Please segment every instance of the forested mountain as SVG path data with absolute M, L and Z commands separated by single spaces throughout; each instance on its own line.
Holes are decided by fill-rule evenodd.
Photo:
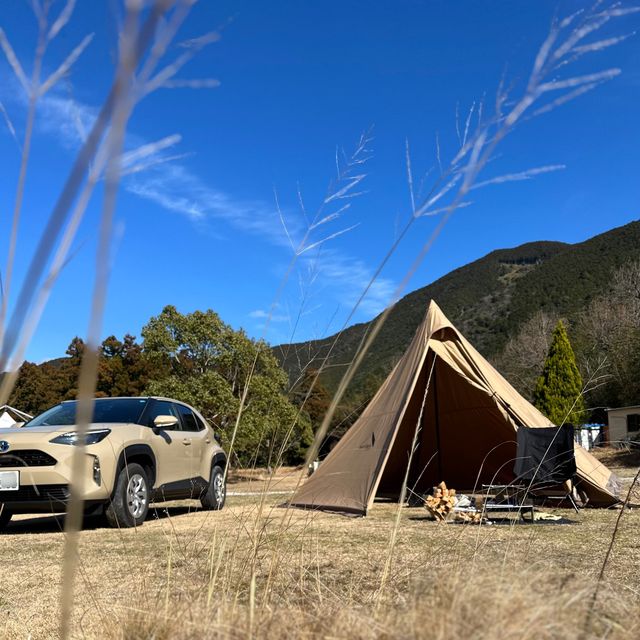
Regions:
M 586 408 L 640 404 L 640 222 L 634 222 L 577 244 L 541 241 L 495 251 L 404 297 L 394 306 L 332 420 L 331 438 L 337 438 L 352 424 L 406 348 L 425 313 L 430 299 L 436 300 L 448 317 L 527 399 L 531 399 L 547 353 L 554 325 L 561 319 L 566 323 L 583 379 L 587 382 Z M 243 331 L 233 331 L 212 310 L 183 315 L 170 305 L 144 327 L 142 344 L 129 334 L 121 341 L 112 336 L 102 342 L 96 392 L 98 396 L 158 394 L 180 398 L 199 407 L 227 438 L 248 371 L 258 362 L 251 385 L 255 398 L 270 399 L 262 404 L 252 401 L 237 439 L 238 456 L 246 460 L 268 424 L 273 436 L 283 424 L 297 424 L 287 455 L 290 461 L 300 460 L 313 430 L 320 424 L 339 381 L 373 322 L 354 325 L 339 335 L 322 340 L 274 347 L 250 340 Z M 67 356 L 40 365 L 24 362 L 9 403 L 34 414 L 62 400 L 76 397 L 78 375 L 85 345 L 76 337 L 68 348 Z M 293 418 L 293 406 L 302 409 L 298 420 Z M 317 370 L 322 370 L 319 382 L 315 382 Z M 334 344 L 326 364 L 322 362 Z M 290 378 L 278 366 L 276 357 Z
M 444 312 L 482 354 L 491 359 L 497 358 L 508 342 L 534 314 L 540 310 L 567 319 L 572 325 L 594 299 L 608 291 L 613 273 L 621 266 L 640 257 L 640 222 L 636 221 L 576 244 L 543 241 L 528 243 L 515 248 L 497 250 L 474 262 L 455 270 L 434 282 L 407 295 L 396 304 L 372 346 L 353 382 L 354 393 L 373 387 L 384 377 L 406 348 L 422 318 L 431 299 L 436 300 Z M 374 319 L 371 323 L 357 324 L 347 329 L 337 340 L 322 376 L 323 384 L 331 391 L 335 389 L 340 378 Z M 309 361 L 317 370 L 337 336 L 332 336 L 321 340 L 275 347 L 275 352 L 293 381 Z

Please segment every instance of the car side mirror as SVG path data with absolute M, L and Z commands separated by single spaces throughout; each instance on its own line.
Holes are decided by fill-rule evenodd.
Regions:
M 214 431 L 213 434 L 215 440 L 219 443 L 221 442 L 221 436 L 220 432 L 216 431 Z
M 162 429 L 170 429 L 174 427 L 178 424 L 178 418 L 174 416 L 168 415 L 158 415 L 154 420 L 154 425 L 153 429 L 154 433 L 158 434 Z

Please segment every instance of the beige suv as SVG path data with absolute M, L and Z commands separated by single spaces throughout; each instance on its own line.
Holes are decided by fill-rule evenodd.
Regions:
M 103 511 L 110 526 L 129 527 L 141 525 L 146 518 L 150 501 L 198 498 L 205 509 L 222 509 L 225 499 L 225 470 L 227 459 L 212 429 L 197 411 L 183 403 L 166 398 L 145 397 L 141 398 L 97 398 L 83 456 L 84 471 L 81 489 L 86 511 Z M 69 496 L 73 451 L 78 439 L 76 430 L 76 400 L 54 406 L 21 427 L 0 431 L 0 530 L 7 525 L 14 513 L 64 512 Z

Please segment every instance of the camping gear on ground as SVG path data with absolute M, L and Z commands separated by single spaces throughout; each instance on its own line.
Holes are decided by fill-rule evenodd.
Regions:
M 456 508 L 462 508 L 474 506 L 475 502 L 475 498 L 473 498 L 463 494 L 456 494 Z
M 454 522 L 472 524 L 480 524 L 488 522 L 487 514 L 498 512 L 516 512 L 526 522 L 532 522 L 536 520 L 533 502 L 526 500 L 527 492 L 518 485 L 500 485 L 482 486 L 487 493 L 479 499 L 461 494 L 457 494 L 456 490 L 448 488 L 445 482 L 441 482 L 438 486 L 433 487 L 432 493 L 424 499 L 424 506 L 433 519 L 439 522 Z
M 443 479 L 449 484 L 467 490 L 484 484 L 507 483 L 514 481 L 513 462 L 517 456 L 516 433 L 520 427 L 536 428 L 553 426 L 543 415 L 519 394 L 474 348 L 447 319 L 433 300 L 425 317 L 407 350 L 359 418 L 333 449 L 316 472 L 296 491 L 289 504 L 298 507 L 364 515 L 377 496 L 399 499 L 409 458 L 408 490 L 422 494 Z M 590 505 L 607 507 L 617 503 L 617 481 L 612 472 L 577 444 L 575 450 L 577 485 L 589 499 Z M 416 447 L 410 458 L 415 435 Z
M 475 498 L 470 497 L 463 494 L 457 494 L 455 489 L 449 489 L 443 481 L 438 486 L 434 487 L 432 494 L 426 496 L 423 503 L 425 508 L 436 522 L 444 522 L 451 521 L 459 523 L 476 524 L 480 524 L 488 522 L 482 510 L 478 511 L 475 506 Z
M 564 503 L 569 503 L 576 513 L 579 512 L 578 504 L 578 500 L 582 501 L 582 506 L 586 506 L 589 501 L 588 496 L 580 492 L 570 479 L 558 485 L 550 485 L 541 487 L 537 487 L 533 493 L 536 503 L 541 504 L 545 504 L 550 501 L 556 501 L 560 507 Z
M 533 502 L 525 500 L 527 494 L 519 486 L 507 485 L 493 485 L 486 488 L 487 493 L 476 502 L 476 498 L 457 493 L 455 489 L 449 489 L 444 481 L 437 486 L 433 488 L 433 492 L 424 499 L 424 506 L 430 515 L 438 522 L 453 522 L 475 524 L 481 524 L 488 521 L 487 514 L 498 512 L 516 512 L 526 522 L 535 520 Z M 528 521 L 525 517 L 526 513 L 529 517 Z M 490 498 L 491 489 L 493 492 Z
M 507 485 L 483 484 L 483 491 L 495 497 L 485 505 L 485 511 L 517 511 L 523 518 L 529 511 L 533 522 L 533 498 L 542 496 L 546 499 L 568 501 L 578 513 L 578 507 L 572 495 L 574 478 L 577 470 L 575 456 L 574 430 L 572 425 L 566 424 L 557 427 L 519 427 L 517 434 L 517 455 L 514 466 L 515 480 Z

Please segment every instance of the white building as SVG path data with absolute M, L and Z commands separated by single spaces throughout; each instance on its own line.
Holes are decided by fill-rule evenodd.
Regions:
M 610 444 L 615 445 L 627 442 L 631 439 L 640 440 L 640 405 L 608 409 L 608 437 Z

